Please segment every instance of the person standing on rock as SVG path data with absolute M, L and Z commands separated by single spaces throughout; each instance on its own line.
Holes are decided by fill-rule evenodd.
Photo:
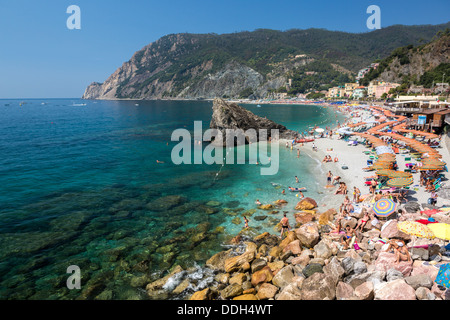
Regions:
M 285 231 L 290 231 L 289 219 L 287 217 L 285 212 L 283 215 L 283 217 L 280 222 L 281 226 L 281 231 L 280 238 L 283 239 L 283 235 Z

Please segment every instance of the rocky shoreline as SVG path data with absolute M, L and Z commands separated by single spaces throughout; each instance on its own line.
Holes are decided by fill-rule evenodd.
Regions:
M 333 208 L 322 213 L 318 212 L 317 204 L 307 198 L 298 203 L 295 226 L 282 241 L 278 236 L 266 232 L 253 237 L 249 236 L 250 230 L 245 229 L 229 242 L 230 248 L 215 254 L 207 260 L 203 269 L 203 277 L 195 280 L 197 287 L 192 285 L 192 277 L 188 276 L 190 271 L 177 266 L 166 276 L 148 284 L 145 289 L 151 299 L 161 299 L 161 294 L 172 295 L 181 295 L 182 299 L 197 300 L 387 300 L 449 300 L 449 291 L 434 282 L 438 272 L 438 263 L 448 263 L 450 259 L 446 254 L 441 240 L 433 239 L 428 249 L 420 248 L 409 248 L 413 260 L 396 262 L 395 254 L 385 251 L 385 239 L 400 239 L 411 245 L 413 238 L 397 229 L 397 219 L 381 222 L 375 227 L 369 222 L 362 232 L 357 234 L 358 251 L 354 248 L 345 250 L 339 244 L 340 234 L 326 234 L 331 231 L 330 222 L 334 222 L 337 213 Z M 401 220 L 421 217 L 420 206 L 411 202 L 403 207 L 404 211 Z M 450 223 L 448 214 L 433 214 L 434 219 L 439 222 Z M 361 213 L 351 213 L 350 225 L 354 227 L 362 217 Z M 423 244 L 422 239 L 414 240 L 415 245 Z M 198 286 L 199 281 L 204 281 L 203 288 Z

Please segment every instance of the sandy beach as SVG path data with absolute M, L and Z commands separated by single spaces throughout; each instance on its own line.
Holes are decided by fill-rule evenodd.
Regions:
M 341 176 L 340 181 L 345 182 L 348 188 L 348 194 L 351 201 L 353 197 L 353 187 L 357 187 L 361 192 L 362 195 L 369 194 L 369 188 L 365 183 L 365 178 L 374 175 L 375 171 L 366 172 L 362 169 L 367 167 L 367 161 L 370 157 L 363 152 L 371 150 L 359 142 L 356 146 L 349 145 L 347 141 L 338 138 L 338 134 L 333 134 L 333 138 L 317 138 L 312 142 L 294 145 L 294 149 L 300 149 L 300 153 L 311 157 L 320 161 L 325 175 L 317 178 L 326 182 L 326 174 L 329 170 L 335 176 Z M 414 179 L 414 183 L 410 188 L 407 199 L 409 201 L 414 201 L 422 204 L 426 204 L 430 194 L 424 187 L 419 186 L 419 180 L 420 172 L 412 174 Z M 339 184 L 335 183 L 335 188 L 324 188 L 324 192 L 327 200 L 319 206 L 324 209 L 338 209 L 344 198 L 343 194 L 333 195 Z M 450 163 L 450 154 L 448 147 L 450 140 L 446 135 L 442 139 L 441 146 L 437 149 L 442 156 L 442 160 L 447 163 Z M 406 168 L 405 164 L 412 161 L 405 161 L 409 153 L 395 155 L 400 172 Z M 450 206 L 450 200 L 444 199 L 439 197 L 435 206 Z M 360 111 L 361 119 L 373 120 L 371 113 L 367 111 Z M 327 154 L 334 160 L 336 156 L 339 162 L 321 162 Z M 449 176 L 449 172 L 442 172 L 447 180 Z M 290 141 L 283 140 L 279 142 L 283 145 Z M 313 151 L 313 143 L 317 147 L 317 151 Z M 343 165 L 349 169 L 342 169 Z M 402 205 L 406 204 L 403 201 Z

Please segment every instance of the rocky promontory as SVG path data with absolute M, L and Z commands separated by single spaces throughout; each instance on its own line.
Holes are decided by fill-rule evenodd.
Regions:
M 227 103 L 224 99 L 216 98 L 213 102 L 213 113 L 209 128 L 221 131 L 222 141 L 215 140 L 214 143 L 224 145 L 226 141 L 226 130 L 236 130 L 240 129 L 249 134 L 251 129 L 255 130 L 256 137 L 252 137 L 251 134 L 245 136 L 244 142 L 247 144 L 251 142 L 261 141 L 263 139 L 260 130 L 267 130 L 267 139 L 271 138 L 271 130 L 278 130 L 280 139 L 293 139 L 298 135 L 297 132 L 288 129 L 284 126 L 266 118 L 258 116 L 235 103 Z

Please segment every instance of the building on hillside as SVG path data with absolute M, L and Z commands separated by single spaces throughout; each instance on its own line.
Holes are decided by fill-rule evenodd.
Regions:
M 367 93 L 367 88 L 364 86 L 357 86 L 353 91 L 353 99 L 360 99 L 365 97 Z
M 351 97 L 353 94 L 353 90 L 360 85 L 357 83 L 346 83 L 344 88 L 345 88 L 344 96 L 347 97 Z
M 329 88 L 326 96 L 328 98 L 341 98 L 345 97 L 345 87 L 341 86 L 337 86 L 335 87 Z
M 384 93 L 388 94 L 390 90 L 399 86 L 401 85 L 397 83 L 388 83 L 388 82 L 377 86 L 375 89 L 375 98 L 380 100 Z
M 376 90 L 379 85 L 382 85 L 386 83 L 383 81 L 378 80 L 374 80 L 370 82 L 367 88 L 367 96 L 371 98 L 375 98 L 376 94 Z
M 363 78 L 369 71 L 373 69 L 377 69 L 379 65 L 379 63 L 372 63 L 371 65 L 367 67 L 360 70 L 359 71 L 356 77 L 356 80 L 359 84 L 359 80 Z

